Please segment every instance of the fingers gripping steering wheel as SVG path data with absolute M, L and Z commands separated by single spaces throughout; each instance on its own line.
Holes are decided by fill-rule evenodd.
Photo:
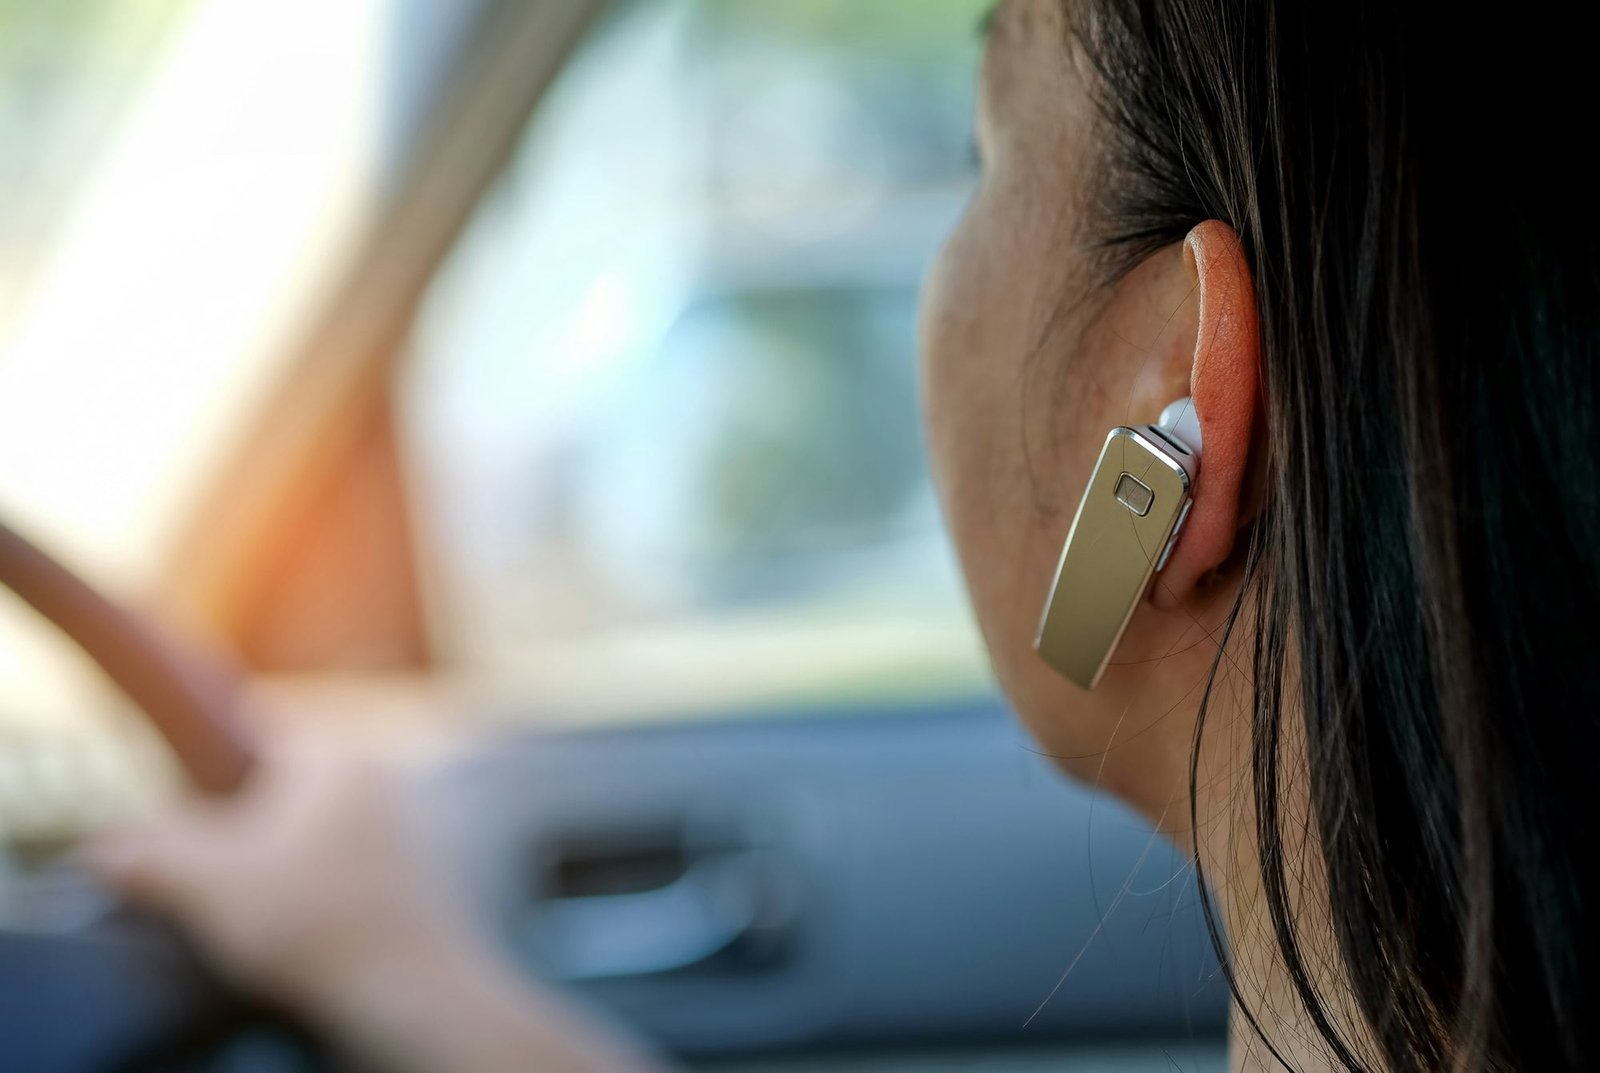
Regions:
M 246 1032 L 275 1038 L 278 1051 L 272 1070 L 332 1068 L 302 1042 L 305 1034 L 233 995 L 209 978 L 173 930 L 159 922 L 121 910 L 87 933 L 45 936 L 0 932 L 0 1044 L 10 1060 L 31 1054 L 27 1067 L 74 1073 L 108 1069 L 239 1070 L 263 1068 L 260 1064 L 241 1063 L 223 1043 Z M 207 795 L 228 795 L 243 786 L 255 765 L 256 750 L 240 716 L 244 677 L 230 663 L 161 629 L 142 616 L 110 600 L 10 528 L 0 522 L 0 582 L 66 635 L 139 707 L 171 749 L 195 787 Z

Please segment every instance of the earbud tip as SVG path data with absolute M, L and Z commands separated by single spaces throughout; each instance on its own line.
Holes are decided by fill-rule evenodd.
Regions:
M 1200 455 L 1202 447 L 1200 423 L 1191 398 L 1185 397 L 1174 402 L 1164 409 L 1158 421 L 1158 427 L 1170 433 L 1195 454 Z

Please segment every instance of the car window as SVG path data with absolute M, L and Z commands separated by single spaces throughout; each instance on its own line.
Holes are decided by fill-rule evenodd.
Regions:
M 388 85 L 399 63 L 386 44 L 397 23 L 396 0 L 0 0 L 0 515 L 115 594 L 159 604 L 154 588 L 193 499 L 265 393 L 302 310 L 327 280 L 377 195 L 396 117 Z M 90 665 L 8 593 L 0 593 L 0 837 L 76 826 L 159 785 L 163 758 Z
M 508 685 L 533 713 L 590 718 L 761 712 L 880 699 L 883 707 L 987 687 L 983 662 L 941 528 L 919 439 L 915 379 L 916 296 L 922 272 L 972 190 L 971 97 L 983 0 L 768 0 L 634 0 L 611 11 L 570 64 L 529 126 L 519 152 L 431 289 L 399 388 L 436 642 L 461 669 Z
M 0 264 L 7 286 L 0 308 L 0 459 L 0 498 L 8 515 L 110 583 L 137 588 L 158 570 L 189 500 L 261 394 L 309 296 L 328 283 L 331 269 L 375 200 L 383 147 L 389 5 L 385 0 L 356 0 L 331 6 L 310 0 L 207 0 L 53 4 L 37 0 L 0 0 L 0 16 L 17 24 L 1 68 L 8 205 L 0 208 Z
M 157 48 L 183 7 L 182 0 L 151 0 L 121 4 L 104 0 L 59 5 L 27 0 L 0 0 L 0 193 L 0 325 L 8 324 L 20 303 L 30 270 L 83 180 L 83 161 L 93 155 L 100 141 L 125 117 L 130 92 L 152 66 Z

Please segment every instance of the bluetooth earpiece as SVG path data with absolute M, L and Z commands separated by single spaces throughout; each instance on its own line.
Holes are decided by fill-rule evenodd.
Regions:
M 1109 434 L 1071 526 L 1035 641 L 1035 648 L 1052 667 L 1084 689 L 1094 688 L 1153 576 L 1164 567 L 1190 510 L 1192 484 L 1199 475 L 1201 436 L 1191 399 L 1184 397 L 1166 408 L 1156 425 L 1114 428 Z

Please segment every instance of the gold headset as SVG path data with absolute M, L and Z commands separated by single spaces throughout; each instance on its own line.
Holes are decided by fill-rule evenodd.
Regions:
M 1035 648 L 1052 667 L 1084 689 L 1094 688 L 1152 578 L 1164 567 L 1192 505 L 1191 488 L 1199 473 L 1200 430 L 1191 399 L 1183 398 L 1166 408 L 1156 425 L 1114 428 L 1109 434 L 1072 523 L 1035 640 Z

